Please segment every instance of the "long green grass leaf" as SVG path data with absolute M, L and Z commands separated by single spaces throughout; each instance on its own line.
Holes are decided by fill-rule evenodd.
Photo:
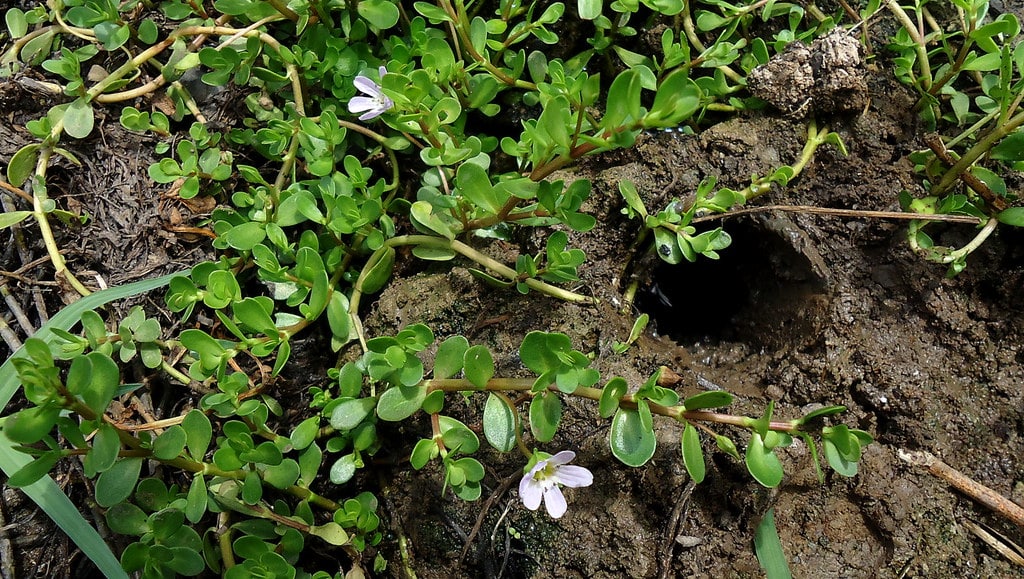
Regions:
M 777 530 L 774 519 L 774 509 L 769 509 L 756 529 L 754 541 L 755 553 L 758 560 L 768 579 L 793 579 Z
M 107 578 L 128 578 L 127 574 L 123 571 L 117 558 L 97 532 L 81 515 L 75 506 L 50 476 L 20 489 L 39 506 L 78 546 L 97 566 Z M 80 319 L 83 312 L 100 307 L 112 301 L 139 294 L 167 285 L 171 278 L 185 272 L 181 272 L 100 291 L 83 298 L 61 310 L 36 332 L 35 336 L 50 344 L 56 336 L 51 329 L 70 330 Z M 0 368 L 0 413 L 20 387 L 20 382 L 11 360 L 25 355 L 23 347 L 10 357 Z M 29 456 L 14 449 L 12 444 L 5 436 L 0 436 L 0 468 L 8 477 L 31 460 Z

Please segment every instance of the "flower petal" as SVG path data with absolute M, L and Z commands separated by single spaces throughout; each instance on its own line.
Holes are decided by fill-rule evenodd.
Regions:
M 588 486 L 593 483 L 593 474 L 587 469 L 583 467 L 572 465 L 564 465 L 558 468 L 556 475 L 557 481 L 565 486 L 575 488 Z
M 544 491 L 544 500 L 547 512 L 553 518 L 557 519 L 563 516 L 567 510 L 567 503 L 563 494 L 557 486 L 552 486 Z
M 368 95 L 375 97 L 379 96 L 381 93 L 380 87 L 373 81 L 367 77 L 360 75 L 355 77 L 353 83 L 356 89 Z
M 386 111 L 379 108 L 375 108 L 359 116 L 358 119 L 362 121 L 366 121 L 378 117 Z
M 540 460 L 526 473 L 525 477 L 531 478 L 531 479 L 535 478 L 536 473 L 543 469 L 547 464 L 548 460 Z
M 348 110 L 352 113 L 358 113 L 371 110 L 377 107 L 377 101 L 373 98 L 362 96 L 351 97 L 348 103 Z
M 388 73 L 387 69 L 384 65 L 380 65 L 378 71 L 379 71 L 379 75 L 381 79 Z
M 531 510 L 537 510 L 541 504 L 542 496 L 542 488 L 532 477 L 528 476 L 522 479 L 520 483 L 519 490 L 520 497 L 525 507 Z
M 549 463 L 556 466 L 563 465 L 567 463 L 572 461 L 576 456 L 575 452 L 566 450 L 567 451 L 562 451 L 556 454 L 549 459 L 548 460 Z

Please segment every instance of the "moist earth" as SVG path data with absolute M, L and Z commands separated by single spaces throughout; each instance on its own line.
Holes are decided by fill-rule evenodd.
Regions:
M 389 563 L 383 576 L 454 577 L 760 577 L 752 543 L 755 528 L 770 507 L 795 577 L 1009 577 L 1022 573 L 967 531 L 963 523 L 976 520 L 1020 543 L 1021 531 L 897 456 L 899 449 L 930 451 L 974 479 L 1019 502 L 1024 502 L 1024 375 L 1021 346 L 1024 247 L 1021 234 L 1004 226 L 974 255 L 964 273 L 947 280 L 944 269 L 913 254 L 906 244 L 906 222 L 769 211 L 704 223 L 725 228 L 734 239 L 718 260 L 671 266 L 659 262 L 636 243 L 643 226 L 623 214 L 618 181 L 631 179 L 651 211 L 692 194 L 701 180 L 713 175 L 721 186 L 742 189 L 752 177 L 796 161 L 804 144 L 804 124 L 767 110 L 720 123 L 696 135 L 653 133 L 642 135 L 634 148 L 591 157 L 558 179 L 591 179 L 594 192 L 583 210 L 596 216 L 600 225 L 588 233 L 570 233 L 570 244 L 588 255 L 575 291 L 597 297 L 601 304 L 588 307 L 484 286 L 469 274 L 468 263 L 429 265 L 400 255 L 396 277 L 363 313 L 367 335 L 389 334 L 410 323 L 427 323 L 440 339 L 458 333 L 493 350 L 498 376 L 523 376 L 516 349 L 529 330 L 565 332 L 605 378 L 620 376 L 637 386 L 662 365 L 681 376 L 676 389 L 683 397 L 719 387 L 737 395 L 730 412 L 756 416 L 774 399 L 777 419 L 794 418 L 820 404 L 845 405 L 840 421 L 876 436 L 852 480 L 830 473 L 819 483 L 808 449 L 799 442 L 779 453 L 788 474 L 777 490 L 760 488 L 740 464 L 704 441 L 710 469 L 703 484 L 692 484 L 679 457 L 680 425 L 656 419 L 659 448 L 650 463 L 635 469 L 620 464 L 607 449 L 608 426 L 592 404 L 568 400 L 559 434 L 544 450 L 570 449 L 595 476 L 593 487 L 567 491 L 570 511 L 559 521 L 521 507 L 515 489 L 523 471 L 520 457 L 483 449 L 478 458 L 489 468 L 481 501 L 465 503 L 444 492 L 440 469 L 411 470 L 407 458 L 415 440 L 430 432 L 427 419 L 411 420 L 383 433 L 390 442 L 356 484 L 379 494 L 386 536 L 378 548 Z M 97 136 L 73 145 L 84 166 L 53 168 L 51 194 L 60 205 L 90 213 L 86 226 L 57 228 L 73 271 L 92 271 L 111 285 L 182 269 L 210 255 L 207 244 L 189 228 L 211 208 L 183 203 L 145 179 L 152 144 L 106 121 Z M 796 181 L 756 202 L 861 210 L 898 210 L 897 193 L 923 194 L 907 155 L 923 146 L 911 95 L 882 72 L 869 74 L 867 107 L 845 116 L 818 120 L 841 135 L 849 155 L 825 145 Z M 19 492 L 5 488 L 1 508 L 19 577 L 79 577 L 89 572 L 79 553 Z M 322 333 L 314 332 L 297 342 L 284 374 L 290 417 L 307 411 L 303 391 L 332 367 Z M 12 272 L 42 253 L 33 228 L 5 230 L 3 269 Z M 529 234 L 515 243 L 483 242 L 481 249 L 503 262 L 543 247 L 544 234 Z M 31 310 L 33 290 L 55 311 L 59 289 L 6 277 L 6 285 Z M 445 409 L 479 431 L 483 398 L 450 396 Z M 56 475 L 92 521 L 87 484 L 72 464 Z M 28 139 L 14 113 L 0 128 L 0 153 L 6 161 Z M 651 314 L 649 328 L 625 354 L 615 354 L 611 343 L 624 340 L 639 312 Z M 971 225 L 932 226 L 937 243 L 960 245 L 974 235 Z M 50 276 L 44 264 L 20 273 L 30 281 Z M 640 287 L 634 304 L 625 304 L 622 295 L 634 280 Z M 12 234 L 25 236 L 27 256 L 15 252 Z M 0 89 L 8 100 L 17 87 L 7 82 Z M 155 295 L 149 309 L 161 311 Z

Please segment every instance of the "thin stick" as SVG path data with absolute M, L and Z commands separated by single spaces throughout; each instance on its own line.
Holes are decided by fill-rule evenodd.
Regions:
M 927 451 L 910 452 L 899 450 L 897 455 L 904 461 L 913 465 L 926 467 L 930 473 L 946 482 L 972 499 L 995 511 L 1017 525 L 1024 528 L 1024 508 L 1011 501 L 992 489 L 976 482 L 944 462 Z
M 927 221 L 940 221 L 961 223 L 980 224 L 981 220 L 975 217 L 966 215 L 932 214 L 923 214 L 889 211 L 877 211 L 844 209 L 797 205 L 769 205 L 740 209 L 720 214 L 713 214 L 697 217 L 690 223 L 696 223 L 737 216 L 772 211 L 780 211 L 832 216 L 875 219 L 914 220 Z
M 16 528 L 17 524 L 7 525 L 4 513 L 4 504 L 0 500 L 0 578 L 5 579 L 15 579 L 17 575 L 14 563 L 15 559 L 11 541 L 8 536 L 7 530 Z
M 969 519 L 963 521 L 963 525 L 980 539 L 1002 555 L 1010 561 L 1020 566 L 1024 567 L 1024 556 L 1022 556 L 1020 547 L 1005 537 L 988 528 Z
M 675 501 L 676 503 L 670 516 L 668 528 L 661 551 L 660 563 L 662 567 L 659 575 L 659 579 L 666 579 L 671 569 L 673 551 L 684 514 L 687 509 L 693 492 L 696 487 L 696 483 L 690 478 L 680 496 L 676 497 Z
M 5 342 L 12 353 L 18 350 L 22 345 L 22 343 L 17 335 L 10 327 L 2 316 L 0 316 L 0 338 Z
M 27 337 L 35 334 L 36 330 L 22 309 L 20 305 L 10 291 L 6 284 L 0 284 L 0 293 L 18 323 Z
M 479 533 L 487 515 L 495 502 L 507 493 L 511 488 L 515 481 L 522 478 L 522 473 L 521 469 L 516 469 L 503 480 L 501 484 L 491 495 L 484 504 L 470 533 L 465 540 L 457 565 L 461 565 L 467 555 L 470 548 L 476 537 Z
M 0 180 L 0 188 L 4 189 L 20 197 L 24 200 L 30 203 L 32 202 L 32 197 L 27 192 L 20 188 L 12 185 L 1 179 Z

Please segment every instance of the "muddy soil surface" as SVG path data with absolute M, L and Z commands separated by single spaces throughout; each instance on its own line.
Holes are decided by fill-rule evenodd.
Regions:
M 829 474 L 819 485 L 807 448 L 798 443 L 781 454 L 788 475 L 776 491 L 759 487 L 738 463 L 705 444 L 709 475 L 699 487 L 689 481 L 679 455 L 680 426 L 658 421 L 659 450 L 647 466 L 632 470 L 615 461 L 607 447 L 608 426 L 592 405 L 570 401 L 552 450 L 572 449 L 596 477 L 592 488 L 569 491 L 569 512 L 557 522 L 520 506 L 515 488 L 521 473 L 520 457 L 483 450 L 479 458 L 489 468 L 482 500 L 467 504 L 442 493 L 442 476 L 433 466 L 416 473 L 404 462 L 413 441 L 430 431 L 426 421 L 403 423 L 371 475 L 358 479 L 380 495 L 387 534 L 379 549 L 390 560 L 386 575 L 400 576 L 406 564 L 420 577 L 761 577 L 752 546 L 753 529 L 772 506 L 783 544 L 796 577 L 1008 577 L 1022 574 L 965 529 L 965 520 L 982 522 L 1020 543 L 1022 532 L 896 456 L 899 449 L 927 450 L 1004 495 L 1024 503 L 1024 340 L 1024 306 L 1018 297 L 1024 284 L 1024 237 L 1004 227 L 972 257 L 966 272 L 953 279 L 911 253 L 905 242 L 906 223 L 767 211 L 721 221 L 734 240 L 718 262 L 661 266 L 634 245 L 641 226 L 622 215 L 617 182 L 631 178 L 652 210 L 686 195 L 711 174 L 724 186 L 743 188 L 750 177 L 796 161 L 804 142 L 802 125 L 766 111 L 727 121 L 696 136 L 661 133 L 642 135 L 635 148 L 589 159 L 561 178 L 591 178 L 595 191 L 586 208 L 602 225 L 570 239 L 589 256 L 578 291 L 601 298 L 602 305 L 589 307 L 489 288 L 474 280 L 462 264 L 425 267 L 408 255 L 397 277 L 364 313 L 367 334 L 387 333 L 417 321 L 429 324 L 440 339 L 457 332 L 494 350 L 499 375 L 521 375 L 515 351 L 528 330 L 566 332 L 580 351 L 595 353 L 595 368 L 638 384 L 663 364 L 683 377 L 676 390 L 684 396 L 719 386 L 737 395 L 732 412 L 758 416 L 769 400 L 776 400 L 778 418 L 793 418 L 817 404 L 845 404 L 842 422 L 870 431 L 877 439 L 866 451 L 856 479 Z M 151 144 L 124 132 L 110 119 L 98 136 L 80 144 L 84 168 L 55 167 L 51 194 L 62 206 L 86 210 L 93 218 L 83 228 L 58 227 L 72 270 L 95 272 L 110 285 L 181 269 L 208 256 L 207 243 L 183 230 L 210 208 L 180 203 L 145 179 Z M 828 120 L 850 149 L 847 157 L 825 146 L 797 181 L 758 203 L 895 211 L 900 189 L 921 194 L 907 153 L 922 147 L 910 95 L 879 71 L 870 79 L 871 102 L 863 114 Z M 2 511 L 21 577 L 84 576 L 81 557 L 18 492 L 4 489 Z M 297 345 L 285 376 L 297 393 L 334 363 L 316 331 Z M 43 263 L 4 280 L 23 308 L 38 317 L 33 292 L 52 313 L 60 302 L 59 289 L 41 284 L 51 275 Z M 3 230 L 3 270 L 14 271 L 42 254 L 33 229 Z M 650 329 L 624 356 L 612 352 L 611 342 L 624 339 L 640 310 L 652 314 Z M 24 121 L 12 113 L 0 126 L 4 161 L 29 137 L 18 132 Z M 483 399 L 451 397 L 447 410 L 478 429 Z M 496 242 L 483 249 L 506 262 L 520 251 L 536 252 L 540 238 L 526 238 L 517 246 Z M 72 465 L 57 475 L 91 518 L 84 499 L 87 487 Z M 939 242 L 956 246 L 974 234 L 969 225 L 933 229 Z M 637 303 L 622 314 L 622 294 L 635 275 L 641 280 Z M 292 413 L 301 413 L 307 401 L 294 395 Z M 408 542 L 408 563 L 401 562 L 400 539 Z M 21 253 L 14 234 L 27 240 Z

